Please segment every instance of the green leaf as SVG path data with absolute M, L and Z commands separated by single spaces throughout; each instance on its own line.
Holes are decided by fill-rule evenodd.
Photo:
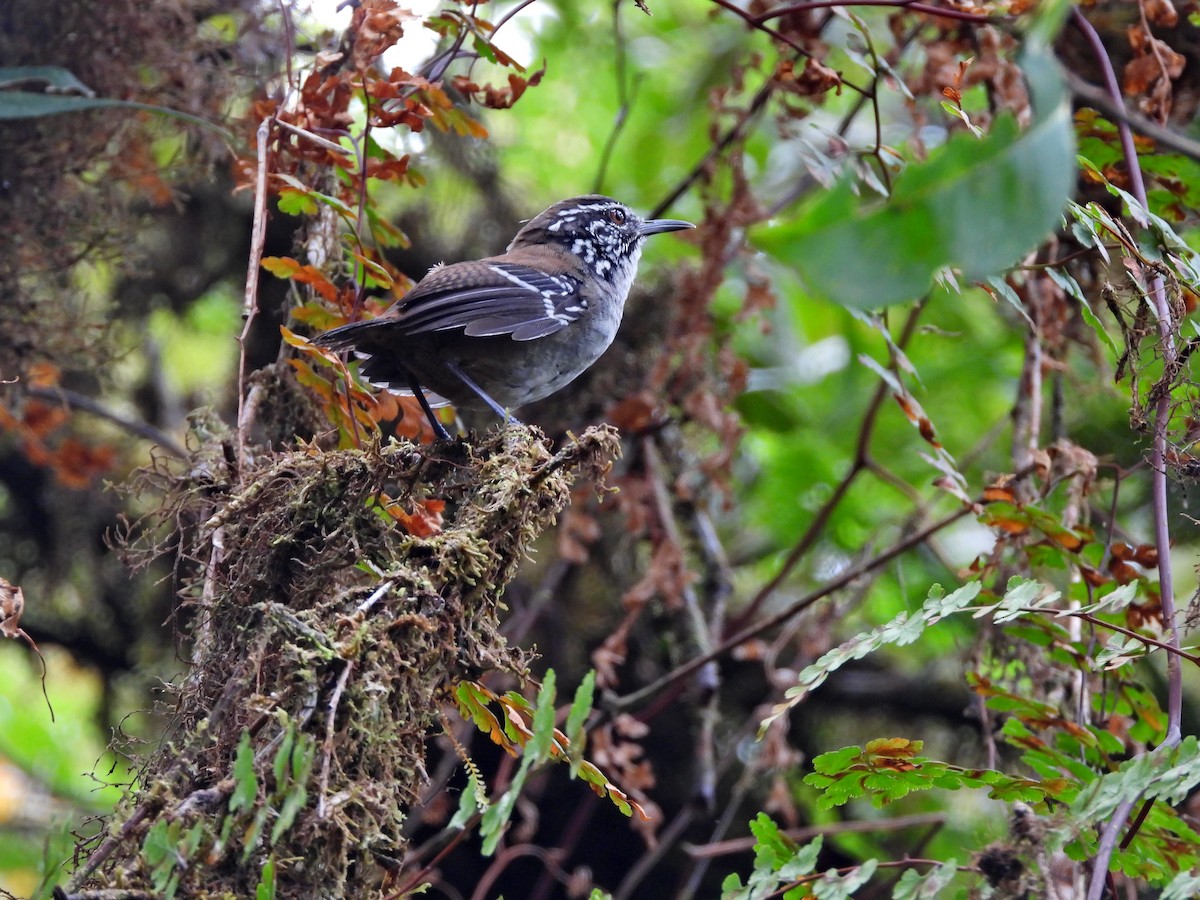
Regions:
M 296 735 L 294 724 L 289 722 L 286 728 L 282 739 L 273 761 L 273 775 L 277 789 L 283 785 L 285 777 L 288 773 L 288 767 Z
M 203 841 L 206 831 L 206 823 L 202 820 L 197 820 L 189 831 L 184 839 L 182 849 L 184 857 L 189 860 L 193 858 Z
M 576 732 L 581 733 L 587 718 L 591 711 L 594 697 L 595 679 L 595 670 L 589 670 L 577 689 L 566 722 L 566 733 L 574 744 Z
M 874 874 L 878 864 L 877 859 L 868 859 L 844 875 L 839 875 L 836 870 L 830 870 L 817 882 L 812 887 L 814 896 L 819 900 L 844 900 L 851 897 L 856 890 L 866 884 Z
M 302 735 L 297 743 L 292 755 L 292 781 L 302 784 L 306 783 L 315 763 L 316 757 L 316 740 L 309 735 Z
M 1074 135 L 1070 115 L 1054 64 L 1043 49 L 1027 53 L 1024 62 L 1031 92 L 1043 99 L 1038 119 L 1022 133 L 1010 117 L 999 118 L 984 141 L 960 134 L 929 162 L 911 166 L 896 179 L 893 195 L 884 202 L 862 202 L 848 181 L 816 199 L 804 214 L 789 223 L 757 231 L 753 243 L 797 270 L 812 292 L 846 306 L 870 308 L 912 300 L 927 294 L 941 269 L 956 266 L 971 280 L 984 280 L 1014 264 L 1059 224 L 1075 181 Z
M 933 867 L 923 875 L 915 869 L 907 869 L 895 885 L 892 895 L 893 900 L 924 900 L 938 896 L 942 888 L 948 886 L 957 873 L 957 865 L 955 860 L 950 860 Z
M 814 771 L 825 774 L 831 774 L 840 773 L 850 766 L 853 761 L 861 755 L 861 748 L 857 746 L 850 746 L 820 754 L 811 761 Z
M 271 844 L 277 843 L 282 836 L 292 825 L 298 812 L 304 807 L 307 800 L 307 790 L 302 786 L 297 786 L 287 794 L 281 807 L 278 818 L 273 826 L 270 838 Z
M 180 841 L 182 834 L 182 822 L 177 821 L 169 823 L 164 819 L 158 819 L 151 828 L 144 839 L 141 853 L 151 870 L 151 879 L 156 890 L 163 895 L 164 900 L 169 900 L 174 897 L 179 881 L 178 867 L 185 864 L 186 860 L 180 852 Z
M 280 190 L 277 200 L 277 207 L 281 213 L 295 216 L 316 214 L 318 207 L 317 202 L 307 193 L 291 188 L 285 188 Z
M 479 786 L 476 776 L 473 774 L 468 777 L 468 783 L 460 795 L 458 808 L 447 827 L 453 830 L 460 830 L 466 827 L 472 816 L 486 808 L 486 802 L 481 806 Z
M 1073 815 L 1079 822 L 1095 822 L 1107 818 L 1121 801 L 1131 798 L 1160 799 L 1170 806 L 1177 804 L 1191 789 L 1200 784 L 1200 743 L 1195 735 L 1185 737 L 1178 747 L 1161 746 L 1123 763 L 1117 771 L 1102 776 L 1079 795 L 1071 809 Z
M 591 711 L 594 697 L 595 681 L 595 670 L 589 670 L 577 689 L 565 725 L 565 732 L 569 742 L 570 769 L 573 777 L 578 773 L 586 746 L 586 721 Z
M 493 855 L 509 821 L 522 785 L 518 783 L 518 779 L 514 777 L 513 785 L 495 802 L 484 811 L 480 823 L 480 834 L 483 840 L 480 852 L 486 857 Z M 523 783 L 524 770 L 519 770 L 518 774 Z
M 795 841 L 780 831 L 777 824 L 765 813 L 761 812 L 748 825 L 756 840 L 754 848 L 755 859 L 754 869 L 744 886 L 736 874 L 727 876 L 722 883 L 722 900 L 756 900 L 778 895 L 779 888 L 813 872 L 817 863 L 823 842 L 821 835 L 806 845 L 798 846 Z
M 775 870 L 781 867 L 785 861 L 791 857 L 795 849 L 795 844 L 781 834 L 777 824 L 764 812 L 760 812 L 749 824 L 750 830 L 755 839 L 754 851 L 757 865 L 770 867 Z
M 1015 576 L 1009 580 L 1005 594 L 999 603 L 987 610 L 992 612 L 995 622 L 999 624 L 1007 622 L 1027 614 L 1023 611 L 1030 608 L 1037 608 L 1051 605 L 1061 596 L 1060 592 L 1049 589 L 1040 582 Z
M 146 862 L 153 868 L 168 860 L 173 864 L 178 834 L 172 834 L 168 822 L 164 819 L 158 819 L 148 831 L 144 840 L 141 853 Z
M 1052 280 L 1067 294 L 1079 303 L 1080 312 L 1085 321 L 1104 342 L 1115 356 L 1120 356 L 1120 351 L 1108 331 L 1103 325 L 1092 309 L 1086 295 L 1076 279 L 1068 272 L 1052 267 L 1045 270 Z
M 308 199 L 309 203 L 319 202 L 328 206 L 348 221 L 353 221 L 356 217 L 353 210 L 340 198 L 312 189 L 294 176 L 287 173 L 275 173 L 274 177 L 290 186 L 292 190 Z M 308 204 L 303 204 L 297 199 L 292 205 L 308 211 Z M 311 208 L 315 212 L 315 205 Z
M 555 709 L 554 705 L 556 676 L 553 669 L 548 669 L 543 679 L 543 683 L 538 695 L 532 724 L 533 734 L 525 744 L 520 765 L 505 793 L 483 813 L 480 830 L 483 841 L 481 851 L 486 857 L 493 854 L 506 827 L 527 776 L 533 766 L 549 759 L 554 736 Z
M 39 882 L 30 900 L 50 900 L 57 885 L 74 855 L 75 847 L 74 822 L 68 818 L 62 822 L 49 828 L 44 834 L 44 843 L 38 866 Z
M 530 760 L 531 765 L 544 762 L 550 758 L 550 751 L 554 738 L 556 675 L 553 669 L 548 669 L 543 679 L 542 687 L 537 696 L 537 704 L 532 723 L 533 735 L 524 749 L 523 761 Z
M 254 767 L 254 754 L 248 730 L 243 730 L 238 747 L 233 768 L 235 784 L 229 803 L 229 810 L 233 812 L 251 808 L 257 795 L 258 782 Z
M 260 878 L 255 890 L 255 900 L 276 900 L 276 866 L 274 856 L 268 857 L 263 867 Z
M 1041 46 L 1048 46 L 1053 43 L 1062 27 L 1073 5 L 1069 0 L 1043 0 L 1036 7 L 1027 35 L 1027 40 L 1031 43 L 1035 42 Z
M 990 295 L 1003 300 L 1027 322 L 1030 326 L 1034 327 L 1033 321 L 1026 309 L 1024 303 L 1016 292 L 1003 277 L 996 275 L 983 279 L 983 287 Z
M 870 631 L 859 634 L 821 656 L 816 662 L 802 670 L 797 677 L 797 684 L 786 691 L 784 702 L 776 705 L 769 716 L 759 724 L 759 739 L 771 724 L 799 703 L 826 680 L 830 674 L 849 662 L 866 656 L 883 646 L 910 644 L 919 638 L 924 629 L 946 616 L 960 611 L 973 601 L 983 587 L 979 581 L 971 581 L 945 597 L 942 587 L 936 584 L 931 587 L 921 610 L 913 614 L 901 613 L 889 622 Z
M 245 831 L 242 838 L 243 846 L 241 857 L 243 863 L 247 861 L 253 852 L 261 837 L 270 809 L 265 805 L 258 808 L 252 821 Z
M 6 89 L 12 85 L 34 82 L 45 84 L 54 93 L 76 93 L 89 97 L 94 97 L 96 93 L 68 70 L 57 66 L 19 66 L 15 67 L 0 67 L 0 89 Z
M 98 97 L 68 70 L 56 67 L 15 67 L 0 69 L 0 85 L 33 81 L 44 82 L 59 91 L 74 90 L 81 93 L 71 94 L 16 90 L 0 90 L 0 120 L 37 118 L 95 109 L 112 108 L 145 111 L 180 119 L 219 134 L 224 139 L 232 141 L 234 137 L 228 130 L 192 114 L 152 104 Z

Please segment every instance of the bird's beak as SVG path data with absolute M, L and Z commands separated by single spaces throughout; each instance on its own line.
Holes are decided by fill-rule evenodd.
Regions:
M 680 220 L 666 219 L 645 220 L 641 225 L 639 231 L 642 236 L 647 236 L 655 234 L 687 229 L 697 227 L 692 223 Z

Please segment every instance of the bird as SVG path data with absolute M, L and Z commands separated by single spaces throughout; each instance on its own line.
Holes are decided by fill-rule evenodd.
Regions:
M 502 254 L 481 259 L 434 266 L 412 289 L 380 316 L 332 329 L 314 338 L 316 344 L 334 351 L 351 351 L 362 360 L 358 374 L 369 384 L 416 397 L 439 440 L 451 437 L 432 410 L 445 405 L 472 408 L 487 407 L 504 421 L 518 423 L 510 411 L 559 391 L 592 365 L 614 341 L 645 241 L 648 236 L 696 227 L 679 219 L 645 219 L 617 200 L 601 195 L 585 195 L 559 201 L 525 223 Z

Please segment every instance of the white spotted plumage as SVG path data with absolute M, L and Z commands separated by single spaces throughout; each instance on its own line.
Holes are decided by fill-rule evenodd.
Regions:
M 645 220 L 612 198 L 591 196 L 562 201 L 524 224 L 502 255 L 434 268 L 388 312 L 375 320 L 348 325 L 323 334 L 317 341 L 335 349 L 350 349 L 365 359 L 359 371 L 369 381 L 420 396 L 433 392 L 458 405 L 482 401 L 498 414 L 558 391 L 590 366 L 613 341 L 647 236 L 693 226 L 676 220 Z M 436 431 L 441 427 L 428 412 Z

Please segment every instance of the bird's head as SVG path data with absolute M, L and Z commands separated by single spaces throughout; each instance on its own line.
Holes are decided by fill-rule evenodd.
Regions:
M 589 195 L 562 200 L 525 223 L 508 248 L 509 252 L 524 246 L 558 244 L 581 259 L 598 277 L 611 277 L 617 272 L 637 263 L 646 236 L 695 227 L 691 223 L 670 219 L 645 219 L 623 204 L 607 196 Z

